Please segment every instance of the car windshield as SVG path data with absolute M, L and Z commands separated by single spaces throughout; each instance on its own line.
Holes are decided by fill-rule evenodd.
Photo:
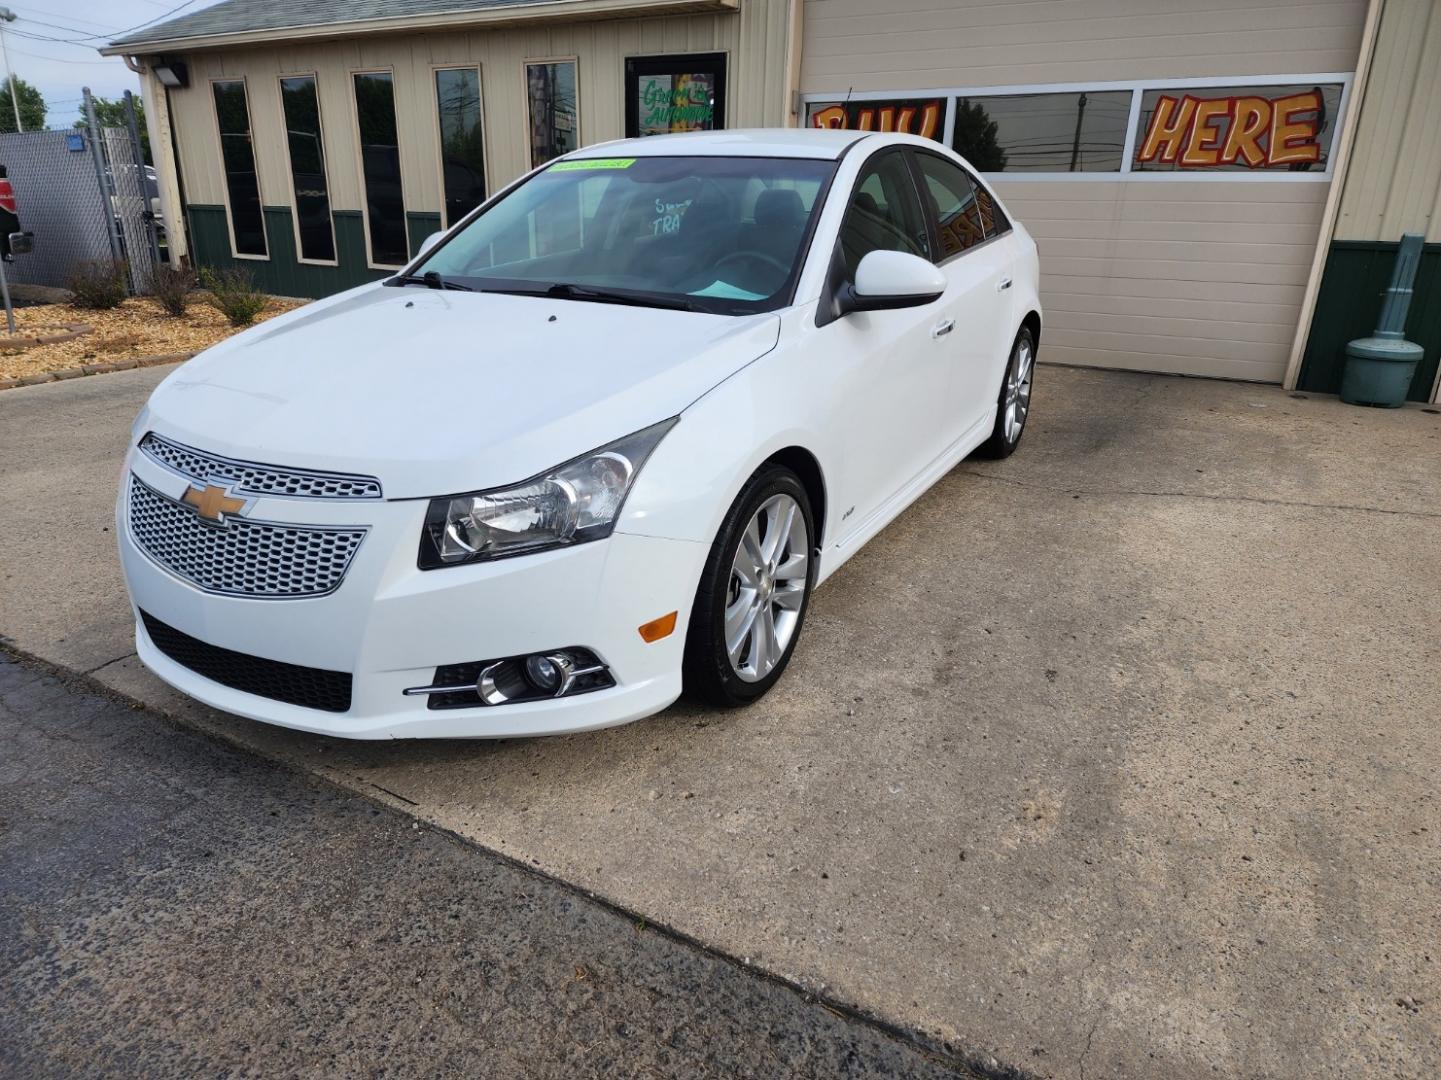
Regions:
M 774 309 L 788 302 L 812 213 L 834 168 L 834 162 L 800 159 L 695 156 L 563 160 L 544 170 L 489 207 L 413 269 L 411 280 L 429 278 L 429 284 L 492 291 L 546 294 L 575 300 L 605 300 L 736 314 Z

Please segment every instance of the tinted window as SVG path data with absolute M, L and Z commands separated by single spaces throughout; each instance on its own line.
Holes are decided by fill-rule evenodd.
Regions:
M 532 168 L 577 149 L 579 144 L 578 107 L 576 80 L 576 64 L 572 61 L 528 64 L 526 69 Z
M 927 153 L 916 154 L 924 182 L 925 193 L 937 222 L 940 242 L 939 258 L 948 258 L 982 242 L 986 236 L 977 196 L 978 190 L 967 173 L 951 162 Z
M 1101 91 L 1012 95 L 957 99 L 952 147 L 980 172 L 1118 172 L 1121 166 L 1132 95 L 1130 91 Z
M 455 223 L 484 200 L 486 192 L 480 77 L 478 68 L 439 69 L 436 73 L 436 83 L 441 143 L 446 225 Z
M 287 131 L 287 140 L 301 258 L 322 261 L 335 261 L 335 250 L 324 154 L 321 138 L 319 108 L 314 77 L 306 76 L 280 79 L 283 114 Z
M 841 232 L 840 239 L 848 274 L 853 281 L 860 260 L 872 250 L 894 250 L 930 257 L 929 242 L 920 203 L 904 155 L 890 151 L 869 162 L 859 177 Z
M 214 82 L 213 88 L 236 254 L 266 256 L 267 250 L 255 158 L 251 134 L 245 83 L 241 80 Z
M 370 236 L 370 259 L 374 264 L 399 266 L 409 257 L 401 180 L 399 151 L 392 76 L 388 73 L 362 73 L 354 76 L 367 219 Z
M 483 289 L 534 292 L 563 284 L 682 299 L 688 304 L 726 314 L 772 309 L 789 299 L 820 190 L 835 168 L 831 161 L 702 156 L 572 160 L 556 163 L 487 208 L 416 269 Z

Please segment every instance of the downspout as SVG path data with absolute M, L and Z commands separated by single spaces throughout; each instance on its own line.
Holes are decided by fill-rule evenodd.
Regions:
M 146 125 L 158 182 L 161 208 L 171 265 L 179 265 L 189 254 L 184 205 L 169 110 L 168 93 L 147 65 L 137 63 L 134 57 L 122 56 L 126 66 L 140 77 Z
M 1283 382 L 1284 389 L 1294 390 L 1298 382 L 1318 299 L 1322 278 L 1334 235 L 1349 168 L 1352 148 L 1364 100 L 1385 0 L 1370 0 L 1346 114 L 1333 145 L 1333 176 L 1323 212 L 1321 226 Z
M 801 65 L 803 42 L 804 0 L 788 0 L 785 95 L 784 112 L 786 128 L 801 126 L 804 122 L 800 97 Z

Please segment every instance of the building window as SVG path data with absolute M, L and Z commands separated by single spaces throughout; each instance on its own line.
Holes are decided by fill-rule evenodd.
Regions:
M 381 266 L 401 266 L 408 260 L 408 246 L 401 178 L 393 79 L 389 72 L 372 72 L 353 75 L 371 264 Z
M 711 53 L 627 59 L 626 64 L 626 136 L 631 138 L 665 133 L 724 129 L 726 61 L 725 54 Z
M 808 106 L 807 121 L 809 126 L 824 128 L 906 133 L 939 140 L 943 138 L 949 97 L 923 97 L 837 102 L 815 102 Z
M 1082 91 L 1073 92 L 958 98 L 956 104 L 952 147 L 978 170 L 985 173 L 1014 172 L 1070 173 L 1081 172 L 1117 172 L 1121 171 L 1133 91 Z
M 286 127 L 288 152 L 295 204 L 296 224 L 300 258 L 309 261 L 334 262 L 336 257 L 333 225 L 331 216 L 316 83 L 314 76 L 281 77 L 280 83 L 283 115 Z
M 527 63 L 526 67 L 531 155 L 531 167 L 537 167 L 555 158 L 574 151 L 579 145 L 578 102 L 576 64 L 574 60 Z
M 252 140 L 245 83 L 241 80 L 226 80 L 212 83 L 220 138 L 234 248 L 236 256 L 268 257 L 268 253 L 253 144 Z
M 486 199 L 486 189 L 480 73 L 479 68 L 438 69 L 435 74 L 441 146 L 444 205 L 444 223 L 447 227 L 460 219 Z
M 1346 75 L 1257 76 L 1230 86 L 1225 79 L 1151 80 L 1057 87 L 1046 85 L 942 90 L 915 96 L 869 91 L 852 96 L 807 95 L 806 116 L 808 126 L 915 134 L 947 143 L 983 174 L 1022 174 L 1039 179 L 1059 179 L 1081 174 L 1077 179 L 1171 179 L 1185 174 L 1222 180 L 1271 179 L 1329 181 L 1331 147 L 1350 83 Z
M 1143 92 L 1135 140 L 1133 171 L 1262 171 L 1325 172 L 1339 113 L 1342 85 L 1251 86 L 1196 89 L 1150 89 Z

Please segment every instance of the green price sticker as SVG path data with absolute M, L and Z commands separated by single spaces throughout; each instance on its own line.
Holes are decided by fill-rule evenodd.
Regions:
M 636 159 L 588 159 L 563 161 L 551 167 L 548 171 L 613 170 L 626 169 L 632 166 Z

